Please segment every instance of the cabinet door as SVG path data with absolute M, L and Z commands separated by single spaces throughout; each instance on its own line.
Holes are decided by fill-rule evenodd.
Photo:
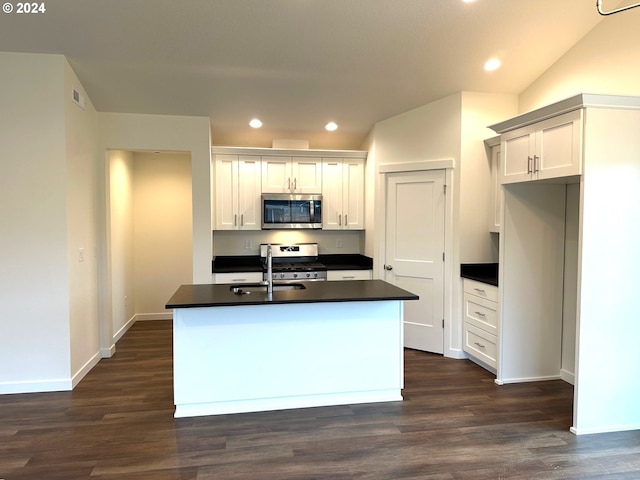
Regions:
M 527 181 L 532 179 L 532 172 L 533 168 L 532 164 L 535 148 L 535 130 L 531 127 L 527 127 L 503 134 L 501 144 L 501 154 L 500 183 L 505 184 Z
M 262 177 L 261 188 L 263 193 L 289 193 L 292 185 L 291 158 L 289 157 L 263 156 L 262 159 L 261 173 Z
M 323 229 L 328 230 L 338 230 L 342 229 L 343 222 L 342 215 L 342 180 L 343 170 L 342 159 L 332 158 L 325 158 L 322 165 L 323 187 L 322 186 L 323 204 L 323 210 L 322 214 L 323 222 Z
M 322 192 L 322 159 L 314 157 L 293 157 L 292 164 L 291 179 L 292 177 L 291 191 L 295 193 L 309 194 Z
M 537 124 L 535 163 L 534 171 L 537 175 L 537 179 L 543 179 L 556 178 L 581 174 L 582 158 L 581 138 L 582 134 L 582 110 L 577 110 L 544 121 Z
M 499 181 L 499 175 L 501 163 L 501 150 L 500 145 L 494 145 L 490 151 L 491 177 L 490 208 L 489 231 L 491 232 L 500 233 L 500 223 L 501 211 L 504 194 L 502 187 Z
M 364 162 L 360 160 L 350 160 L 346 159 L 343 161 L 342 190 L 342 199 L 343 222 L 344 228 L 356 230 L 364 228 Z
M 246 230 L 261 230 L 261 207 L 260 203 L 261 185 L 261 161 L 260 157 L 254 156 L 240 156 L 238 162 L 238 218 L 237 225 L 239 229 Z
M 215 230 L 235 230 L 237 226 L 238 193 L 237 195 L 238 175 L 238 155 L 217 155 L 215 162 Z

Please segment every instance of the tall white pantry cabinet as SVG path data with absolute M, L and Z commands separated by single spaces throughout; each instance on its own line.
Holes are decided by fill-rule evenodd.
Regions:
M 500 280 L 499 339 L 496 382 L 500 384 L 561 378 L 574 383 L 573 432 L 577 434 L 640 429 L 640 319 L 637 306 L 640 281 L 640 98 L 603 95 L 581 94 L 490 127 L 501 136 L 500 180 L 504 195 L 501 224 L 499 276 Z

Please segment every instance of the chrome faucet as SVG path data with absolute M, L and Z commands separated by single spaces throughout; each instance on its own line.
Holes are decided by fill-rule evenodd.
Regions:
M 272 248 L 271 244 L 268 244 L 266 253 L 267 263 L 267 278 L 266 282 L 267 288 L 267 294 L 273 294 L 273 274 L 272 267 L 273 261 L 272 252 Z

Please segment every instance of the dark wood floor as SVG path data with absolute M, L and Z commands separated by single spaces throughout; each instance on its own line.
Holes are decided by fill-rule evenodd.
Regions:
M 640 479 L 640 431 L 576 437 L 568 432 L 571 425 L 572 387 L 562 381 L 496 386 L 490 374 L 472 363 L 414 351 L 406 351 L 406 383 L 403 402 L 332 407 L 182 419 L 173 419 L 172 389 L 171 322 L 167 321 L 137 322 L 118 343 L 116 356 L 101 361 L 72 392 L 0 396 L 0 480 L 30 479 L 221 480 L 251 479 L 272 480 L 425 479 L 435 480 L 532 479 Z

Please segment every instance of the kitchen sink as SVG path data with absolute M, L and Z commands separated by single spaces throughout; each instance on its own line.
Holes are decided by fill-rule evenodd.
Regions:
M 230 290 L 234 293 L 238 295 L 253 293 L 267 293 L 267 285 L 256 283 L 248 283 L 244 284 L 235 284 L 230 286 Z M 301 290 L 307 288 L 302 283 L 273 283 L 273 291 Z

